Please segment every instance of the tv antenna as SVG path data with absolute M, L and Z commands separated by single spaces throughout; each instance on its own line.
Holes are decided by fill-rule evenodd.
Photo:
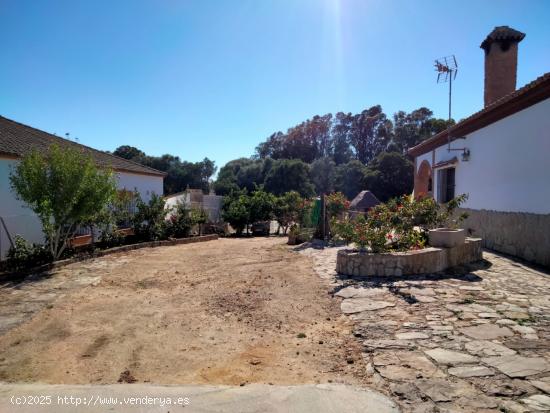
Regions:
M 443 57 L 435 60 L 435 69 L 438 73 L 437 78 L 437 83 L 449 83 L 449 100 L 448 104 L 449 110 L 448 117 L 449 123 L 451 119 L 451 112 L 452 90 L 452 83 L 456 78 L 458 67 L 456 59 L 454 55 Z
M 443 57 L 435 60 L 435 69 L 438 74 L 437 79 L 437 83 L 449 83 L 448 119 L 448 131 L 450 127 L 452 102 L 452 83 L 456 78 L 458 67 L 456 59 L 454 55 Z M 451 148 L 451 139 L 450 132 L 447 133 L 448 147 L 448 151 L 463 151 L 462 157 L 463 161 L 468 161 L 470 156 L 470 152 L 468 148 Z M 464 137 L 459 139 L 465 139 Z

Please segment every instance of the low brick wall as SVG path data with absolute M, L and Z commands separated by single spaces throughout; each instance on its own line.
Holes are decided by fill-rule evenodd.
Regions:
M 483 238 L 482 245 L 487 248 L 522 258 L 531 262 L 550 267 L 550 214 L 539 214 L 466 209 L 461 209 L 462 212 L 467 212 L 469 216 L 462 225 L 472 236 Z
M 451 267 L 481 260 L 482 254 L 481 239 L 467 238 L 464 244 L 451 248 L 435 248 L 431 247 L 416 251 L 383 253 L 379 254 L 359 252 L 355 250 L 342 250 L 338 252 L 336 269 L 338 273 L 354 277 L 385 276 L 401 276 L 439 272 Z

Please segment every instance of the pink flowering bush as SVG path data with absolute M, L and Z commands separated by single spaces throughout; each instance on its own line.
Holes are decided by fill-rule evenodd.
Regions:
M 462 195 L 441 206 L 431 198 L 415 200 L 410 196 L 405 196 L 393 199 L 386 203 L 378 205 L 370 210 L 366 216 L 360 215 L 353 219 L 347 216 L 342 219 L 333 218 L 331 227 L 336 238 L 343 240 L 347 243 L 354 243 L 361 250 L 376 253 L 394 251 L 404 251 L 421 249 L 425 247 L 427 240 L 427 230 L 444 225 L 451 226 L 456 226 L 465 218 L 464 214 L 456 216 L 454 212 L 457 207 L 467 199 L 467 195 Z

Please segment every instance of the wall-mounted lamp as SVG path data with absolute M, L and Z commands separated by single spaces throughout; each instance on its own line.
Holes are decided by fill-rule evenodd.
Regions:
M 462 161 L 467 162 L 465 161 L 469 161 L 470 157 L 470 150 L 468 148 L 464 148 L 463 150 L 462 157 Z

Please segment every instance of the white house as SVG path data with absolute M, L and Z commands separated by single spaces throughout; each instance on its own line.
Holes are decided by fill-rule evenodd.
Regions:
M 212 194 L 205 195 L 201 189 L 187 189 L 186 191 L 166 196 L 165 198 L 166 204 L 166 208 L 174 208 L 178 203 L 182 203 L 189 208 L 200 208 L 208 214 L 208 222 L 217 223 L 221 221 L 221 212 L 223 197 L 210 193 Z
M 116 156 L 90 148 L 0 116 L 0 259 L 4 257 L 15 235 L 20 235 L 28 241 L 39 243 L 44 241 L 41 225 L 36 215 L 17 199 L 10 186 L 9 176 L 11 171 L 20 158 L 34 150 L 45 151 L 53 144 L 63 147 L 79 148 L 90 154 L 100 166 L 111 167 L 116 173 L 117 183 L 120 190 L 138 191 L 143 200 L 148 201 L 153 193 L 163 195 L 163 182 L 165 173 Z
M 415 196 L 433 196 L 438 202 L 445 202 L 456 195 L 466 193 L 469 197 L 463 208 L 470 214 L 464 225 L 473 236 L 483 238 L 485 247 L 523 258 L 550 267 L 550 72 L 516 91 L 516 82 L 518 43 L 524 38 L 524 34 L 506 26 L 494 28 L 481 45 L 485 53 L 485 107 L 452 127 L 424 141 L 407 152 L 415 158 L 415 177 L 414 190 Z

